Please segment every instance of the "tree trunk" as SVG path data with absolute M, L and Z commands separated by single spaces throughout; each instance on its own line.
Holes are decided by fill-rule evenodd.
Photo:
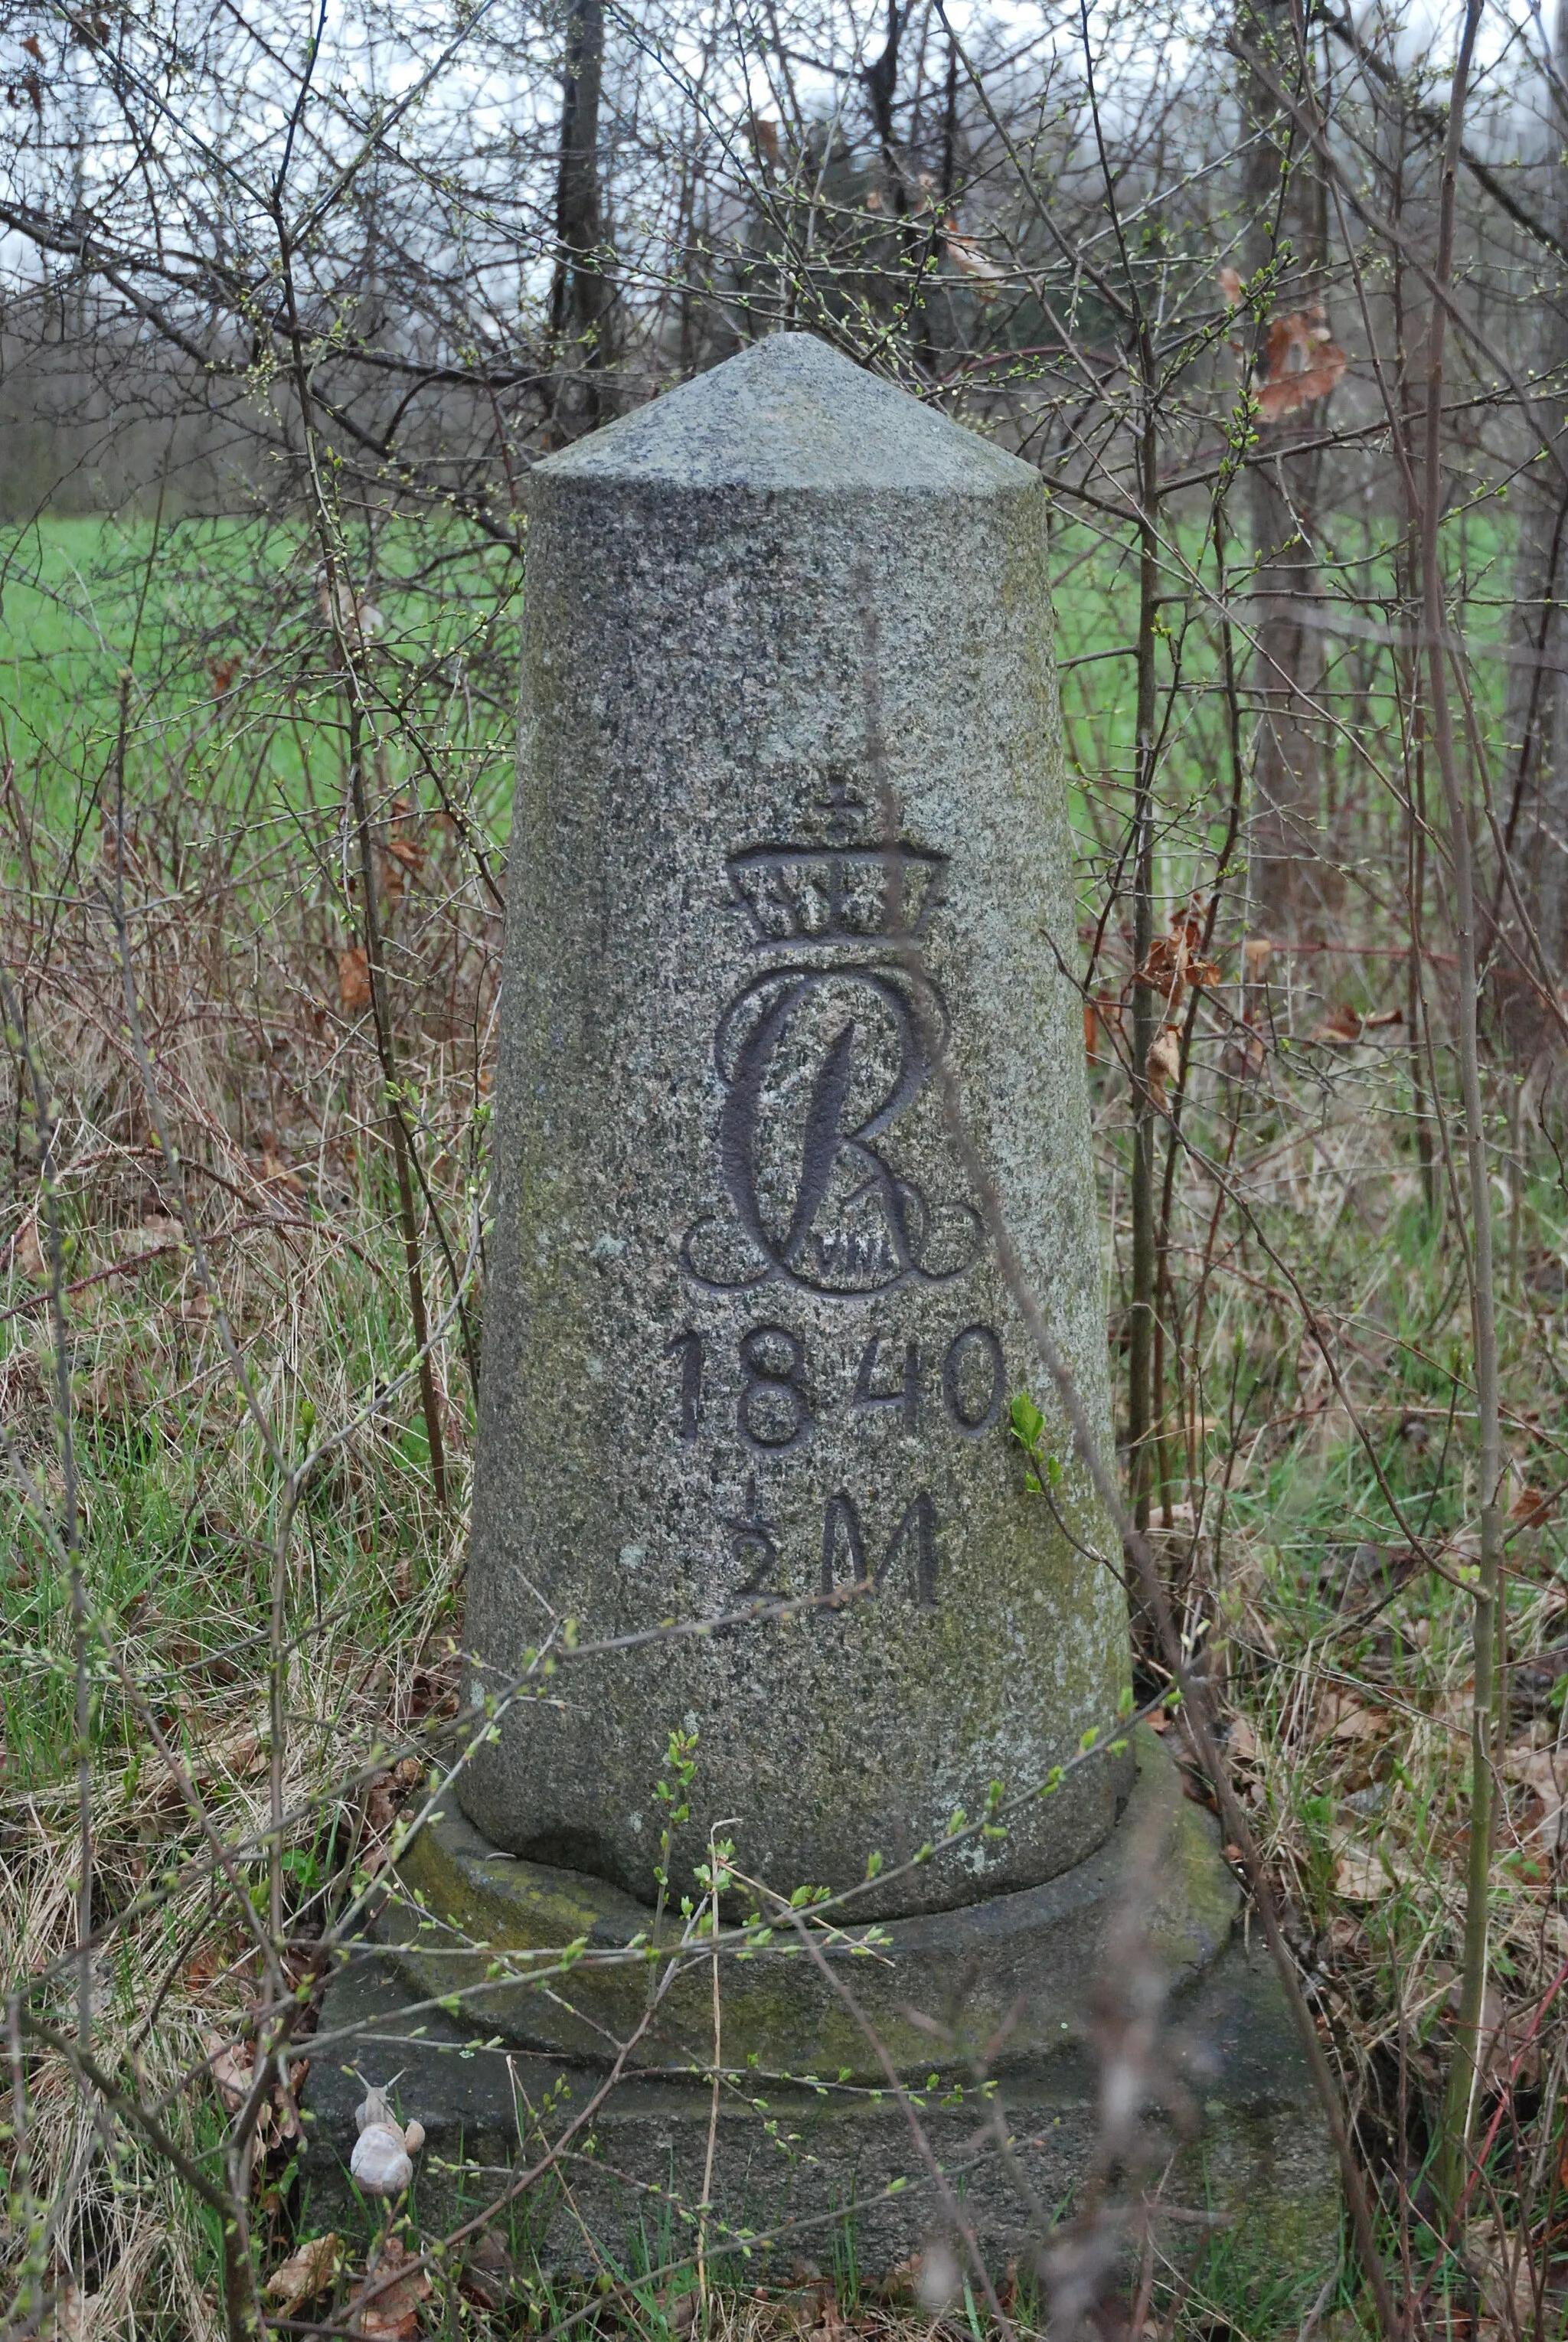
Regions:
M 1317 590 L 1316 516 L 1322 452 L 1309 445 L 1323 429 L 1323 405 L 1317 402 L 1275 423 L 1262 421 L 1247 479 L 1253 571 L 1248 617 L 1254 642 L 1251 683 L 1257 721 L 1250 884 L 1253 926 L 1261 933 L 1283 940 L 1319 936 L 1343 896 L 1343 876 L 1324 851 L 1322 759 L 1313 709 L 1323 678 L 1323 636 L 1312 624 Z M 1325 260 L 1324 189 L 1261 74 L 1246 73 L 1242 98 L 1250 140 L 1243 157 L 1244 268 L 1260 323 L 1278 312 L 1308 307 Z M 1289 86 L 1297 79 L 1288 0 L 1239 0 L 1238 30 L 1242 45 L 1265 62 L 1276 83 Z
M 610 357 L 610 319 L 614 293 L 605 248 L 599 165 L 599 127 L 604 45 L 604 0 L 573 0 L 566 30 L 555 224 L 557 253 L 552 294 L 551 329 L 561 350 L 556 415 L 566 430 L 593 426 L 603 415 L 602 387 L 598 380 Z
M 1506 717 L 1507 766 L 1502 802 L 1503 840 L 1514 888 L 1538 939 L 1547 969 L 1557 982 L 1568 972 L 1568 488 L 1555 467 L 1543 459 L 1523 472 L 1513 494 L 1519 516 Z M 1519 924 L 1517 906 L 1500 870 L 1492 898 L 1493 921 L 1513 943 L 1493 952 L 1492 1006 L 1503 1041 L 1516 1057 L 1533 1058 L 1555 1030 L 1527 970 L 1533 954 Z M 1560 284 L 1539 305 L 1537 365 L 1549 389 L 1538 404 L 1560 433 L 1568 425 L 1568 286 Z M 1559 236 L 1568 236 L 1568 178 L 1561 105 L 1548 85 L 1547 155 L 1553 172 L 1546 215 Z M 1553 43 L 1559 74 L 1568 71 L 1568 4 L 1560 7 Z

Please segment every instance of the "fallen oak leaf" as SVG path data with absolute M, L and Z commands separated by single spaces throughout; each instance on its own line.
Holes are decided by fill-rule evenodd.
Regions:
M 84 2294 L 68 2282 L 56 2299 L 52 2323 L 45 2329 L 50 2342 L 86 2342 L 95 2330 L 100 2297 L 98 2294 Z
M 241 1777 L 260 1772 L 265 1767 L 268 1753 L 260 1735 L 253 1728 L 243 1728 L 199 1746 L 193 1769 L 199 1781 Z
M 1346 1901 L 1365 1903 L 1379 1900 L 1398 1886 L 1409 1884 L 1417 1877 L 1408 1865 L 1380 1845 L 1374 1851 L 1351 1839 L 1341 1839 L 1335 1856 L 1335 1887 Z
M 329 2289 L 335 2280 L 342 2260 L 342 2247 L 335 2233 L 331 2232 L 305 2242 L 267 2278 L 267 2292 L 280 2303 L 285 2315 Z
M 462 2266 L 458 2281 L 461 2293 L 491 2314 L 501 2310 L 515 2286 L 516 2273 L 511 2255 L 493 2229 L 486 2228 L 474 2242 Z M 673 2323 L 670 2308 L 664 2308 L 665 2323 Z M 664 2307 L 664 2296 L 660 2296 L 659 2306 Z
M 1352 1743 L 1379 1737 L 1388 1726 L 1388 1717 L 1384 1712 L 1369 1707 L 1352 1694 L 1330 1692 L 1324 1696 L 1320 1706 L 1320 1736 Z
M 1529 2237 L 1502 2229 L 1494 2219 L 1489 2218 L 1468 2226 L 1464 2238 L 1464 2260 L 1482 2290 L 1486 2315 L 1476 2322 L 1480 2333 L 1528 2335 L 1536 2329 L 1538 2314 L 1533 2258 Z
M 221 2102 L 228 2114 L 237 2113 L 249 2096 L 253 2077 L 249 2054 L 240 2055 L 236 2045 L 215 2033 L 204 2037 L 204 2047 L 207 2053 L 208 2068 Z
M 42 1282 L 46 1276 L 46 1266 L 41 1245 L 36 1214 L 31 1214 L 23 1224 L 14 1242 L 12 1249 L 12 1266 L 16 1272 L 33 1282 Z
M 283 1189 L 298 1196 L 305 1194 L 304 1183 L 286 1159 L 273 1144 L 264 1140 L 262 1153 L 263 1183 L 269 1187 Z
M 1560 1847 L 1568 1842 L 1568 1821 L 1563 1811 L 1568 1800 L 1568 1749 L 1549 1748 L 1538 1750 L 1510 1750 L 1503 1760 L 1502 1769 L 1507 1776 L 1527 1788 L 1540 1803 L 1540 1813 L 1530 1817 L 1522 1836 L 1540 1837 L 1548 1847 Z
M 410 2254 L 396 2235 L 387 2237 L 351 2309 L 348 2324 L 362 2334 L 383 2337 L 383 2342 L 412 2342 L 419 2330 L 419 2307 L 434 2291 L 432 2281 L 417 2256 Z

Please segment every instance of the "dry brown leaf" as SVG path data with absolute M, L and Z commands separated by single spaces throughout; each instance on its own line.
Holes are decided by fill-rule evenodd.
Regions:
M 1258 1744 L 1254 1728 L 1246 1717 L 1238 1715 L 1232 1720 L 1226 1738 L 1226 1748 L 1233 1761 L 1245 1764 L 1255 1761 L 1258 1752 Z
M 36 1215 L 33 1214 L 25 1220 L 15 1240 L 13 1247 L 13 1266 L 17 1273 L 32 1281 L 42 1281 L 46 1276 L 46 1266 L 40 1241 Z
M 340 953 L 338 964 L 338 976 L 341 1004 L 350 1013 L 370 1006 L 371 993 L 366 954 L 363 947 L 354 946 Z
M 286 1159 L 273 1145 L 264 1142 L 262 1166 L 264 1185 L 301 1196 L 305 1193 L 304 1184 Z
M 1510 2010 L 1495 1983 L 1487 1982 L 1483 1999 L 1479 2060 L 1483 2087 L 1495 2092 L 1516 2081 L 1532 2087 L 1540 2078 L 1540 2050 L 1538 2039 L 1530 2030 L 1530 2009 Z M 1457 2015 L 1461 1986 L 1457 1978 L 1450 1992 L 1450 2008 Z
M 334 2284 L 342 2260 L 342 2248 L 335 2234 L 331 2232 L 305 2242 L 267 2278 L 267 2292 L 279 2301 L 285 2315 L 327 2290 Z
M 1273 940 L 1265 936 L 1253 936 L 1246 939 L 1243 945 L 1243 963 L 1246 978 L 1250 982 L 1261 982 L 1274 949 Z
M 1311 1037 L 1313 1041 L 1334 1044 L 1353 1043 L 1360 1039 L 1363 1027 L 1363 1021 L 1360 1014 L 1348 1005 L 1341 1003 L 1335 1006 L 1327 1018 L 1312 1028 Z
M 1270 321 L 1263 355 L 1253 379 L 1263 421 L 1274 421 L 1329 395 L 1342 378 L 1347 364 L 1346 354 L 1333 341 L 1321 306 L 1309 311 L 1276 316 Z
M 1509 1506 L 1508 1519 L 1517 1528 L 1533 1527 L 1550 1516 L 1555 1501 L 1553 1496 L 1526 1483 L 1520 1489 Z
M 1146 1071 L 1150 1096 L 1156 1107 L 1166 1108 L 1168 1102 L 1168 1086 L 1176 1079 L 1180 1072 L 1181 1045 L 1180 1028 L 1174 1025 L 1166 1025 L 1150 1045 L 1146 1064 Z
M 210 1942 L 202 1947 L 185 1967 L 183 1975 L 186 1988 L 194 1992 L 200 1992 L 211 1986 L 229 1964 L 230 1955 L 220 1942 Z
M 1180 1006 L 1188 987 L 1214 986 L 1221 981 L 1218 966 L 1198 956 L 1203 939 L 1203 920 L 1194 903 L 1173 915 L 1168 934 L 1154 937 L 1144 964 L 1136 972 L 1134 981 L 1146 984 L 1161 993 L 1168 1017 Z
M 1389 1892 L 1393 1883 L 1376 1858 L 1363 1850 L 1350 1850 L 1335 1858 L 1335 1887 L 1338 1894 L 1348 1901 L 1363 1903 L 1375 1901 Z
M 1324 1693 L 1319 1709 L 1319 1737 L 1330 1736 L 1341 1742 L 1353 1743 L 1380 1737 L 1387 1727 L 1389 1719 L 1385 1712 L 1371 1708 L 1351 1693 L 1332 1691 Z
M 384 2342 L 411 2342 L 419 2331 L 419 2307 L 434 2291 L 430 2277 L 394 2235 L 387 2237 L 374 2267 L 369 2271 L 355 2305 L 365 2304 L 358 2315 L 358 2330 L 365 2335 L 384 2337 Z
M 253 1728 L 242 1728 L 210 1741 L 199 1747 L 193 1762 L 197 1779 L 245 1777 L 265 1769 L 267 1752 L 259 1734 Z M 200 1728 L 193 1726 L 193 1737 Z
M 1084 1002 L 1084 1025 L 1086 1051 L 1092 1060 L 1100 1061 L 1115 1056 L 1115 1043 L 1122 1036 L 1124 1022 L 1122 1004 L 1108 992 Z
M 241 2054 L 234 2044 L 215 2034 L 205 2036 L 204 2042 L 214 2083 L 225 2109 L 231 2114 L 237 2112 L 248 2097 L 252 2083 L 252 2075 L 248 2053 Z
M 977 298 L 984 303 L 994 301 L 1002 284 L 1005 282 L 1008 271 L 987 254 L 974 239 L 957 233 L 954 222 L 949 219 L 944 238 L 945 249 L 956 267 L 972 281 Z
M 463 2265 L 458 2284 L 464 2296 L 490 2313 L 498 2312 L 504 2305 L 515 2283 L 515 2268 L 511 2255 L 493 2229 L 485 2229 L 474 2243 Z M 667 2287 L 657 2298 L 667 2323 L 673 2324 L 677 2311 L 668 2299 L 673 2288 Z
M 1540 1811 L 1522 1817 L 1522 1837 L 1540 1838 L 1549 1848 L 1568 1846 L 1568 1817 L 1563 1810 L 1568 1800 L 1568 1749 L 1549 1748 L 1540 1750 L 1511 1749 L 1503 1760 L 1503 1772 L 1528 1788 L 1540 1804 Z
M 1346 1901 L 1366 1903 L 1379 1900 L 1397 1886 L 1411 1883 L 1416 1875 L 1408 1865 L 1383 1845 L 1373 1850 L 1350 1838 L 1340 1838 L 1335 1847 L 1335 1885 L 1338 1892 Z
M 1218 287 L 1228 308 L 1235 309 L 1243 299 L 1243 281 L 1239 272 L 1233 265 L 1224 265 L 1218 270 Z
M 1529 2336 L 1536 2330 L 1535 2288 L 1529 2238 L 1500 2229 L 1491 2218 L 1472 2224 L 1465 2231 L 1465 2259 L 1479 2283 L 1488 2315 L 1478 2321 L 1479 2329 L 1504 2336 Z
M 45 2329 L 52 2342 L 87 2342 L 96 2329 L 96 2313 L 100 2298 L 98 2294 L 83 2295 L 74 2285 L 66 2284 L 55 2302 L 52 2320 Z
M 378 1834 L 383 1834 L 391 1827 L 398 1810 L 394 1778 L 391 1773 L 384 1771 L 373 1776 L 366 1787 L 365 1820 L 368 1827 Z
M 144 1217 L 138 1228 L 128 1232 L 125 1239 L 125 1250 L 137 1255 L 153 1254 L 184 1243 L 184 1231 L 180 1220 L 163 1214 L 152 1214 Z

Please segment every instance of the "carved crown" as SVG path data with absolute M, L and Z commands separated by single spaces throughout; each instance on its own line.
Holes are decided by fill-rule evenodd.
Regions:
M 942 893 L 948 856 L 906 843 L 853 836 L 866 823 L 864 805 L 840 775 L 834 774 L 823 806 L 826 842 L 764 843 L 726 857 L 734 900 L 747 915 L 753 949 L 840 942 L 894 941 L 902 936 L 919 939 Z

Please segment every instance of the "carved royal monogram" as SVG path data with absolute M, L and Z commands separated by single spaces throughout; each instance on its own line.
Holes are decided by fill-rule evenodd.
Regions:
M 932 1050 L 944 1046 L 950 1021 L 938 986 L 900 964 L 900 941 L 922 936 L 941 897 L 948 857 L 924 846 L 853 839 L 865 814 L 843 776 L 833 776 L 823 808 L 824 843 L 768 844 L 736 852 L 726 862 L 734 902 L 746 916 L 748 957 L 771 962 L 760 974 L 749 967 L 717 1020 L 713 1057 L 724 1092 L 718 1131 L 719 1172 L 729 1209 L 699 1217 L 683 1239 L 682 1264 L 695 1284 L 711 1291 L 739 1291 L 778 1280 L 829 1296 L 864 1296 L 917 1279 L 942 1284 L 964 1276 L 981 1255 L 980 1217 L 967 1201 L 935 1196 L 899 1163 L 894 1133 L 930 1076 Z

